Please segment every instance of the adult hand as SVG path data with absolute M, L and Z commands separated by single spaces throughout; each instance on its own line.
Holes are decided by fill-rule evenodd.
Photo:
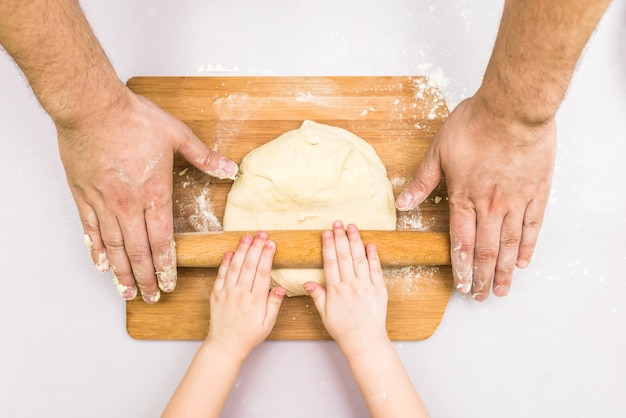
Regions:
M 351 224 L 347 226 L 347 234 L 341 221 L 335 221 L 332 226 L 333 230 L 323 232 L 323 248 L 324 272 L 326 280 L 326 289 L 314 282 L 308 282 L 303 285 L 313 299 L 325 327 L 329 333 L 337 342 L 348 358 L 357 352 L 383 344 L 388 345 L 386 329 L 387 291 L 376 247 L 371 243 L 365 248 L 356 225 Z
M 75 200 L 84 229 L 85 239 L 96 267 L 103 272 L 111 268 L 120 294 L 126 299 L 134 299 L 138 286 L 144 299 L 148 303 L 158 302 L 161 291 L 170 292 L 176 287 L 176 258 L 173 237 L 172 200 L 172 180 L 173 154 L 177 152 L 199 169 L 219 178 L 234 178 L 238 169 L 236 164 L 211 150 L 182 123 L 145 98 L 134 94 L 124 87 L 122 97 L 105 110 L 69 124 L 65 121 L 57 124 L 59 146 L 69 185 Z
M 532 125 L 500 117 L 488 107 L 481 97 L 475 96 L 459 104 L 443 125 L 432 142 L 415 176 L 396 202 L 398 210 L 409 210 L 421 203 L 438 184 L 444 175 L 448 188 L 450 211 L 451 256 L 455 285 L 462 294 L 470 291 L 476 300 L 485 301 L 493 281 L 493 294 L 504 297 L 509 291 L 515 266 L 523 269 L 529 265 L 537 240 L 549 194 L 556 150 L 556 125 L 553 117 L 545 123 Z
M 210 309 L 210 325 L 207 343 L 243 360 L 256 346 L 266 339 L 275 324 L 281 304 L 286 292 L 283 287 L 276 287 L 270 291 L 272 261 L 276 248 L 275 243 L 269 240 L 266 232 L 259 232 L 254 239 L 249 233 L 244 235 L 235 253 L 226 253 L 220 266 L 211 296 Z

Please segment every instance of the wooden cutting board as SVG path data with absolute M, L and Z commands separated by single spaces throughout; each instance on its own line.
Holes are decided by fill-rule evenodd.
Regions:
M 148 98 L 186 124 L 195 134 L 212 148 L 239 163 L 249 151 L 287 131 L 298 127 L 306 119 L 348 129 L 370 143 L 384 162 L 396 197 L 414 174 L 432 138 L 448 115 L 448 110 L 440 91 L 424 77 L 135 77 L 127 82 L 131 90 Z M 135 339 L 202 339 L 207 335 L 209 319 L 209 298 L 216 273 L 216 268 L 178 267 L 178 287 L 173 293 L 163 295 L 156 305 L 148 305 L 139 298 L 127 303 L 127 331 Z M 434 332 L 441 320 L 453 287 L 450 265 L 416 265 L 384 269 L 389 295 L 387 329 L 391 340 L 418 340 L 427 338 Z M 175 157 L 173 175 L 174 228 L 176 233 L 214 233 L 220 231 L 226 198 L 232 181 L 214 179 L 194 168 L 179 156 Z M 311 299 L 305 296 L 285 299 L 276 325 L 268 339 L 288 340 L 329 339 Z M 398 212 L 397 230 L 418 234 L 448 231 L 449 218 L 446 188 L 443 182 L 418 209 L 407 213 Z M 449 251 L 449 243 L 432 251 Z

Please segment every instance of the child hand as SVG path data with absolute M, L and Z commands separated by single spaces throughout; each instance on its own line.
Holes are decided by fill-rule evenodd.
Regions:
M 220 266 L 210 299 L 210 324 L 207 342 L 226 352 L 245 358 L 255 347 L 267 338 L 276 321 L 282 300 L 285 295 L 285 289 L 277 287 L 269 291 L 271 279 L 270 273 L 276 248 L 275 243 L 269 240 L 266 232 L 260 232 L 253 238 L 248 234 L 244 235 L 235 253 L 227 252 Z
M 337 342 L 346 355 L 365 350 L 379 342 L 388 342 L 386 330 L 387 292 L 380 263 L 375 246 L 371 243 L 365 249 L 356 225 L 348 225 L 346 232 L 341 221 L 334 221 L 332 230 L 323 233 L 323 248 L 324 270 L 326 278 L 326 290 L 315 282 L 308 282 L 303 285 L 311 296 L 326 328 L 330 334 Z

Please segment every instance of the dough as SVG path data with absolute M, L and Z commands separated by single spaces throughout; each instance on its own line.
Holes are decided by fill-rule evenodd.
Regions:
M 275 139 L 253 150 L 243 159 L 238 176 L 228 196 L 223 219 L 223 229 L 227 231 L 250 230 L 329 229 L 333 221 L 339 219 L 346 225 L 353 223 L 363 230 L 394 230 L 396 226 L 396 215 L 392 187 L 388 179 L 385 167 L 373 148 L 365 141 L 347 130 L 306 120 L 298 129 L 286 132 Z M 271 271 L 273 283 L 286 287 L 288 296 L 307 295 L 301 284 L 311 280 L 324 284 L 323 269 L 283 269 Z

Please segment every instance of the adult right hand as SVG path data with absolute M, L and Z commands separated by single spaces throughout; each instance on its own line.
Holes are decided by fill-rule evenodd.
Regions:
M 450 213 L 451 258 L 456 288 L 462 293 L 471 292 L 476 301 L 485 301 L 493 283 L 493 293 L 498 296 L 506 296 L 509 291 L 515 266 L 522 268 L 528 266 L 536 244 L 549 194 L 556 150 L 556 128 L 554 117 L 544 123 L 532 125 L 501 116 L 487 105 L 485 99 L 477 95 L 460 103 L 450 115 L 433 140 L 415 176 L 396 202 L 398 210 L 410 210 L 425 200 L 445 174 L 448 189 Z
M 181 122 L 148 100 L 123 87 L 120 97 L 103 110 L 78 120 L 57 122 L 59 148 L 70 188 L 76 202 L 93 262 L 100 271 L 112 270 L 118 290 L 125 299 L 133 299 L 139 289 L 145 302 L 154 303 L 159 300 L 160 291 L 171 292 L 176 286 L 177 277 L 172 214 L 172 180 L 173 156 L 176 151 L 197 168 L 217 178 L 235 178 L 238 168 L 236 164 L 210 149 Z

